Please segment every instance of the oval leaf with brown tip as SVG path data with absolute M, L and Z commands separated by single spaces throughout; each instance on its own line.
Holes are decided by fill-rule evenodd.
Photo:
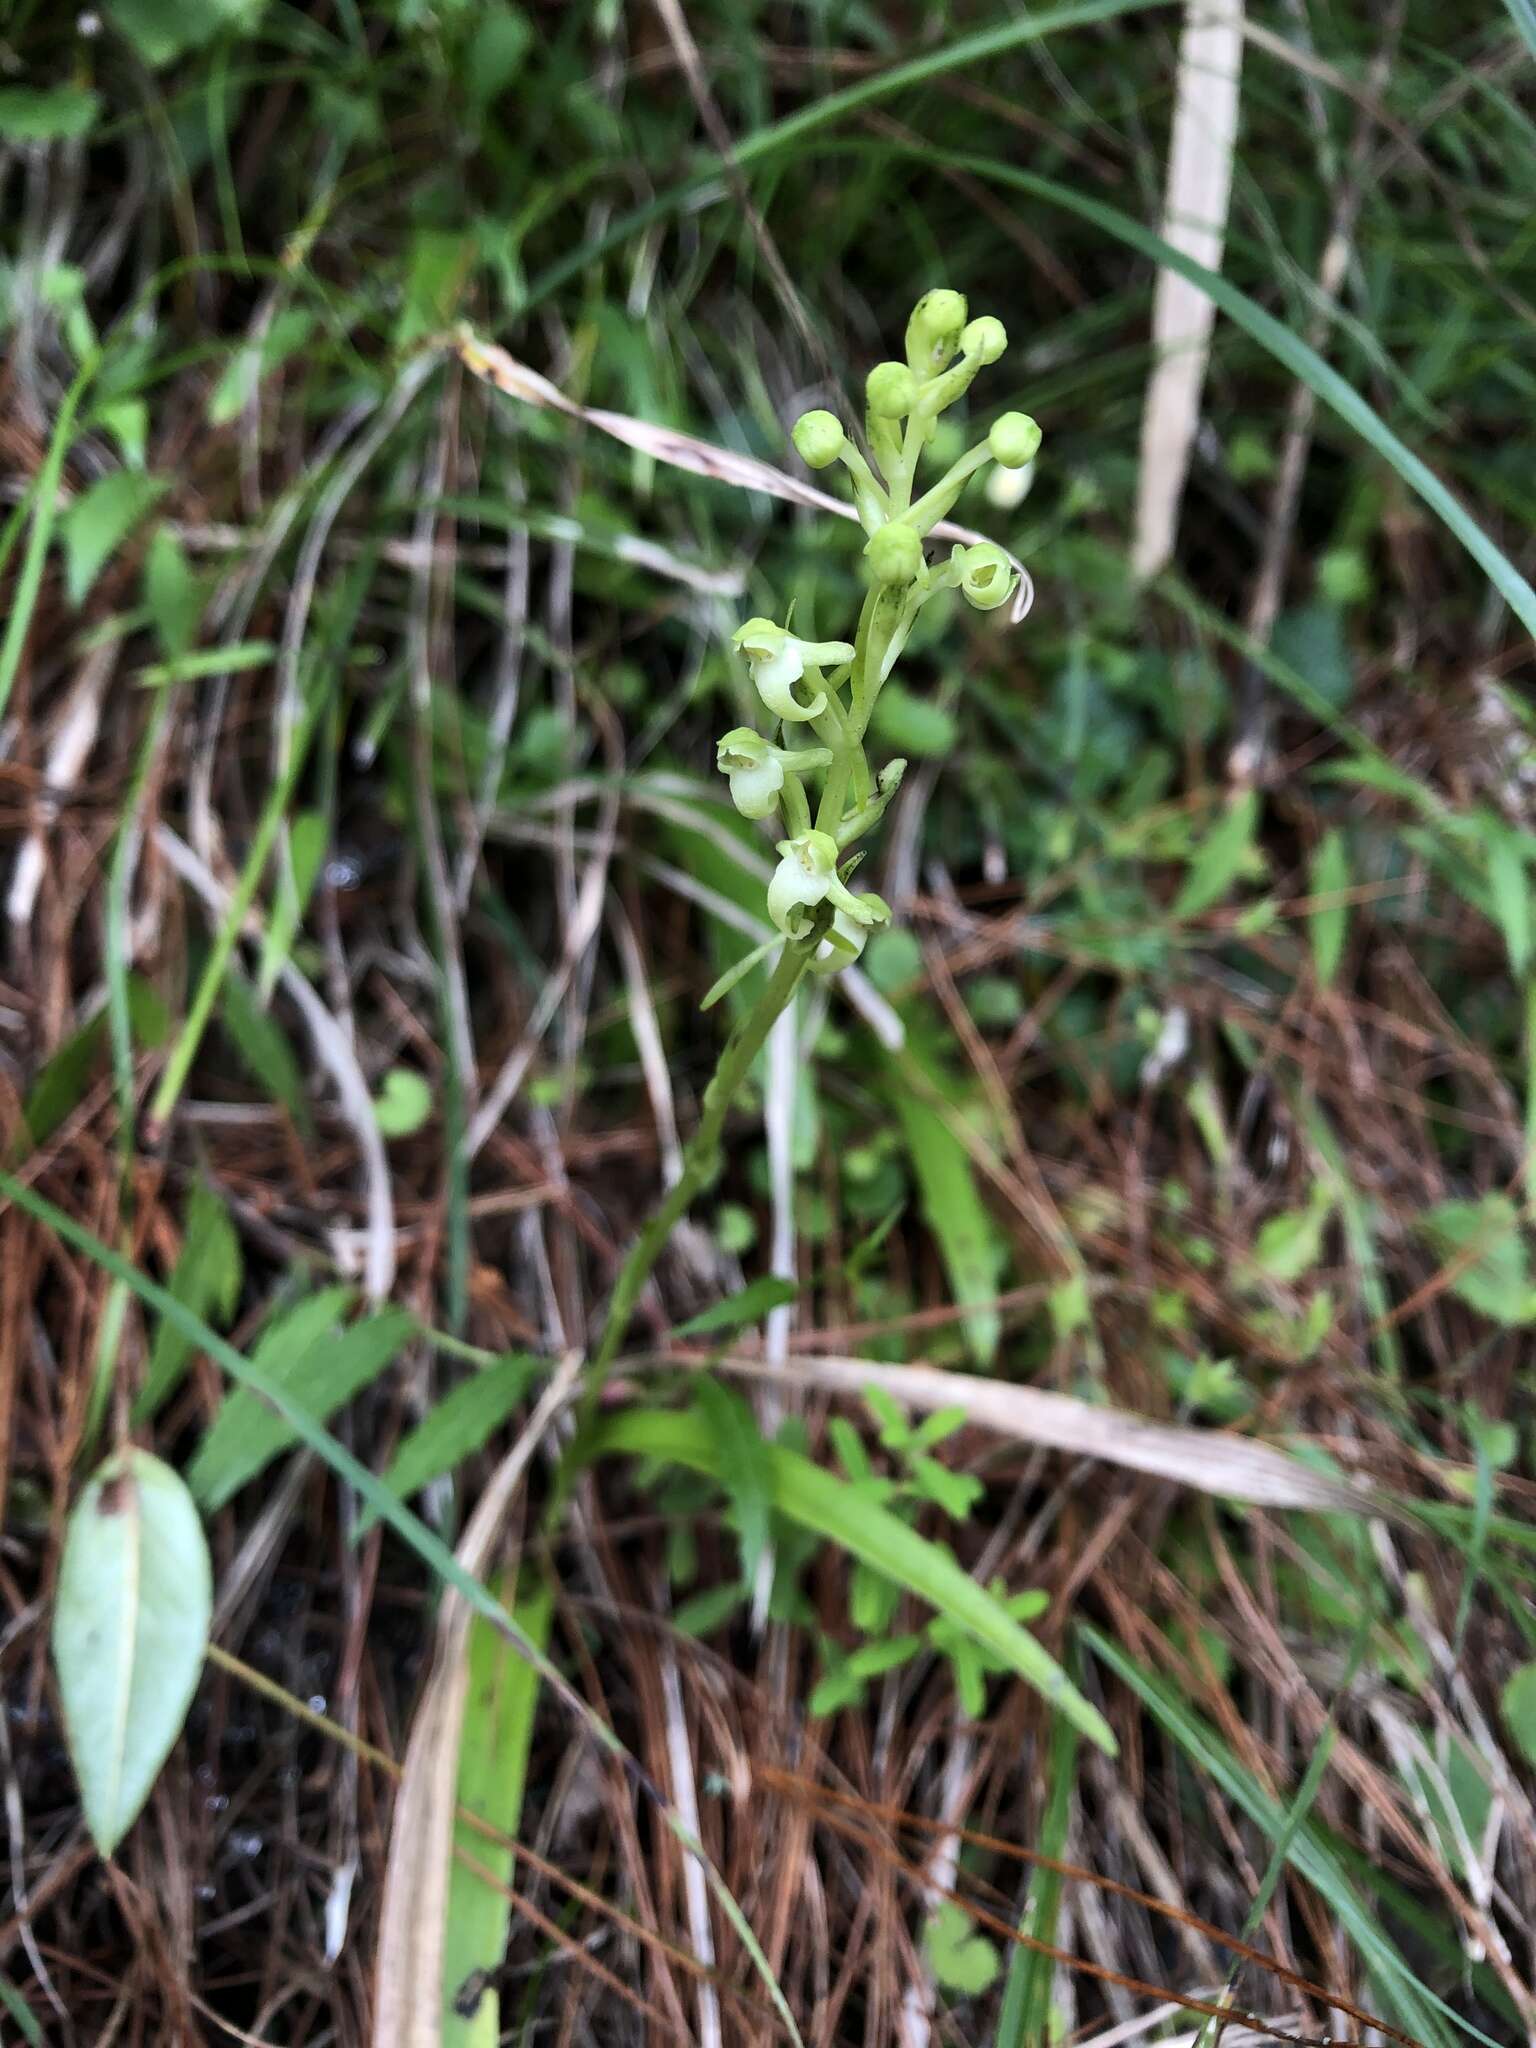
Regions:
M 130 1447 L 109 1457 L 94 1476 L 69 1518 L 56 1595 L 52 1643 L 62 1698 L 67 1739 L 89 1829 L 102 1855 L 110 1855 L 140 1811 L 185 1719 L 205 1656 L 211 1612 L 211 1568 L 198 1511 L 177 1473 L 144 1450 Z

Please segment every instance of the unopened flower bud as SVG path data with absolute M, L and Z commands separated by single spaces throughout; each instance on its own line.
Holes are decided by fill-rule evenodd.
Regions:
M 994 423 L 989 433 L 988 443 L 991 454 L 998 463 L 1009 469 L 1020 469 L 1034 459 L 1042 440 L 1041 429 L 1033 418 L 1021 412 L 1013 411 L 1001 415 Z
M 921 541 L 913 527 L 893 522 L 878 529 L 866 545 L 864 552 L 874 582 L 889 586 L 903 586 L 913 583 L 922 571 L 924 558 Z
M 843 426 L 829 410 L 817 409 L 803 413 L 792 428 L 792 438 L 795 448 L 810 468 L 817 470 L 824 469 L 837 460 L 843 449 L 845 438 Z
M 892 361 L 876 364 L 869 373 L 866 382 L 866 398 L 868 410 L 875 418 L 900 419 L 911 411 L 917 400 L 917 381 L 910 369 L 904 364 Z
M 918 302 L 908 322 L 905 339 L 907 363 L 916 377 L 930 377 L 944 368 L 954 354 L 966 323 L 967 307 L 964 296 L 952 290 L 941 288 L 926 293 Z
M 1007 345 L 1006 331 L 1001 321 L 993 316 L 980 316 L 968 323 L 962 331 L 960 343 L 963 354 L 978 357 L 982 365 L 990 365 L 1002 355 Z

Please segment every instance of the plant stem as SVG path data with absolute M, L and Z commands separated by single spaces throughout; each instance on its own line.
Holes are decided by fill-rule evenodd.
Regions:
M 588 1366 L 580 1416 L 582 1427 L 591 1422 L 633 1312 L 674 1227 L 710 1180 L 717 1162 L 724 1124 L 731 1103 L 776 1020 L 789 1005 L 820 941 L 819 931 L 803 941 L 786 943 L 768 983 L 754 1007 L 736 1026 L 705 1090 L 700 1121 L 683 1154 L 682 1172 L 644 1227 L 622 1265 L 609 1306 L 601 1340 Z

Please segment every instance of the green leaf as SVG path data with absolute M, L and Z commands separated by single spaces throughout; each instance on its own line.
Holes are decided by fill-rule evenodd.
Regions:
M 39 142 L 78 138 L 86 134 L 94 124 L 101 103 L 99 94 L 78 87 L 66 85 L 47 89 L 16 87 L 0 88 L 0 139 L 10 142 Z
M 1518 1667 L 1505 1683 L 1500 1696 L 1501 1712 L 1506 1728 L 1528 1767 L 1536 1767 L 1536 1662 L 1528 1662 Z
M 335 1326 L 351 1298 L 349 1289 L 334 1287 L 319 1291 L 282 1314 L 259 1341 L 251 1361 L 321 1423 L 387 1368 L 418 1330 L 414 1319 L 402 1310 L 388 1310 L 365 1318 L 337 1334 Z M 188 1481 L 206 1510 L 220 1508 L 277 1456 L 298 1440 L 298 1433 L 255 1394 L 238 1388 L 224 1400 L 188 1471 Z
M 169 1283 L 171 1294 L 196 1316 L 229 1322 L 238 1301 L 242 1276 L 241 1244 L 223 1202 L 201 1179 L 193 1184 L 182 1247 Z M 179 1327 L 163 1319 L 156 1329 L 144 1385 L 132 1412 L 136 1424 L 150 1420 L 180 1381 L 195 1348 Z
M 1530 962 L 1532 947 L 1532 911 L 1522 838 L 1500 820 L 1487 818 L 1480 820 L 1486 845 L 1489 888 L 1495 915 L 1502 933 L 1511 969 L 1516 977 L 1522 979 Z
M 289 959 L 304 914 L 321 871 L 329 835 L 329 824 L 324 812 L 304 809 L 291 817 L 288 827 L 288 863 L 279 863 L 276 900 L 268 921 L 257 979 L 257 993 L 264 1006 L 268 1002 L 284 965 Z
M 287 1035 L 270 1012 L 262 1008 L 249 981 L 231 966 L 227 968 L 220 998 L 220 1012 L 223 1023 L 245 1067 L 270 1096 L 286 1109 L 301 1134 L 307 1135 L 312 1128 L 303 1075 Z
M 1506 1195 L 1495 1192 L 1475 1200 L 1452 1200 L 1437 1205 L 1417 1219 L 1417 1226 L 1447 1264 L 1459 1266 L 1449 1283 L 1451 1290 L 1478 1311 L 1509 1327 L 1536 1318 L 1536 1295 L 1531 1284 L 1526 1247 L 1518 1209 Z
M 1273 654 L 1297 672 L 1332 709 L 1341 710 L 1349 703 L 1354 687 L 1353 672 L 1339 605 L 1323 601 L 1287 612 L 1277 620 L 1271 642 Z
M 700 1376 L 694 1389 L 698 1411 L 712 1435 L 718 1476 L 730 1498 L 740 1543 L 744 1581 L 753 1583 L 770 1543 L 773 1485 L 768 1446 L 748 1405 L 739 1395 L 705 1374 Z
M 84 491 L 70 506 L 60 521 L 60 534 L 64 550 L 66 593 L 71 605 L 78 608 L 104 566 L 168 487 L 168 480 L 125 468 L 107 475 Z
M 306 309 L 291 307 L 277 313 L 261 339 L 244 342 L 235 351 L 208 398 L 207 417 L 215 427 L 227 425 L 240 416 L 256 392 L 263 378 L 302 347 L 314 329 L 314 318 Z
M 69 1518 L 56 1590 L 52 1638 L 68 1744 L 92 1838 L 103 1855 L 110 1855 L 142 1808 L 185 1719 L 206 1653 L 212 1596 L 210 1561 L 197 1510 L 181 1478 L 149 1453 L 131 1447 L 111 1457 L 95 1474 Z
M 23 1112 L 22 1155 L 28 1144 L 33 1148 L 45 1143 L 83 1099 L 105 1051 L 110 1033 L 109 1015 L 104 1009 L 61 1047 L 46 1064 L 26 1096 Z M 128 981 L 128 1007 L 132 1037 L 138 1045 L 154 1048 L 164 1043 L 170 1024 L 163 1002 L 152 986 L 135 974 Z
M 262 0 L 197 0 L 197 4 L 188 4 L 188 0 L 104 0 L 103 10 L 113 27 L 131 43 L 141 59 L 152 68 L 167 64 L 189 51 L 202 48 L 224 29 L 255 20 Z
M 774 1309 L 794 1301 L 798 1291 L 795 1283 L 779 1276 L 765 1275 L 753 1281 L 734 1295 L 707 1308 L 675 1328 L 671 1334 L 676 1338 L 731 1334 L 760 1321 Z
M 402 1440 L 382 1480 L 392 1495 L 405 1500 L 480 1450 L 521 1403 L 533 1378 L 541 1368 L 541 1361 L 528 1354 L 510 1353 L 475 1373 L 441 1398 Z M 373 1509 L 365 1506 L 358 1520 L 357 1535 L 362 1536 L 377 1518 Z
M 387 1139 L 407 1137 L 420 1130 L 431 1117 L 434 1100 L 430 1083 L 417 1070 L 396 1066 L 387 1072 L 374 1103 L 375 1116 L 381 1134 Z
M 45 2038 L 36 2016 L 8 1979 L 0 1974 L 0 2003 L 13 2020 L 30 2048 L 46 2048 Z
M 156 530 L 147 546 L 144 569 L 144 597 L 161 648 L 169 662 L 186 655 L 195 639 L 201 618 L 205 594 L 201 579 L 195 573 L 179 540 L 163 525 Z
M 925 1931 L 925 1945 L 936 1982 L 945 1990 L 963 1996 L 976 1996 L 988 1990 L 1001 1970 L 1000 1959 L 995 1945 L 976 1930 L 970 1919 L 957 1903 L 946 1899 L 939 1904 Z
M 519 1832 L 539 1686 L 538 1674 L 484 1618 L 473 1619 L 467 1640 L 468 1681 L 459 1736 L 457 1804 L 513 1841 Z M 514 1850 L 488 1838 L 460 1817 L 454 1823 L 456 1854 L 452 1860 L 444 1931 L 442 2048 L 495 2048 L 502 2036 L 498 1994 L 490 1981 L 505 1957 L 512 1906 L 505 1889 L 513 1878 Z M 515 1600 L 513 1615 L 530 1641 L 542 1650 L 547 1646 L 552 1608 L 550 1593 L 541 1587 Z
M 1308 889 L 1315 902 L 1308 916 L 1315 971 L 1320 987 L 1331 987 L 1341 960 L 1348 928 L 1349 906 L 1341 899 L 1350 885 L 1350 873 L 1344 837 L 1337 828 L 1329 828 L 1320 840 L 1312 862 Z
M 1173 917 L 1183 920 L 1196 917 L 1220 902 L 1248 865 L 1259 813 L 1259 796 L 1255 790 L 1244 789 L 1229 798 L 1223 812 L 1196 851 L 1173 907 Z
M 534 39 L 534 31 L 523 11 L 500 0 L 481 0 L 476 26 L 468 44 L 464 72 L 464 87 L 477 112 L 481 113 L 516 79 Z
M 185 651 L 162 663 L 149 665 L 139 672 L 137 680 L 144 688 L 159 688 L 212 675 L 238 672 L 266 666 L 272 662 L 278 650 L 272 642 L 256 641 Z
M 773 1509 L 798 1526 L 837 1545 L 881 1576 L 924 1601 L 1001 1658 L 1003 1667 L 1021 1677 L 1111 1757 L 1117 1753 L 1114 1735 L 1097 1710 L 1079 1693 L 1044 1647 L 1016 1623 L 1001 1601 L 967 1574 L 948 1550 L 924 1538 L 888 1510 L 870 1502 L 865 1493 L 781 1444 L 765 1445 Z M 722 1479 L 720 1451 L 707 1420 L 697 1413 L 637 1409 L 603 1420 L 589 1440 L 590 1455 L 621 1453 L 667 1460 Z
M 994 1305 L 1007 1255 L 980 1194 L 969 1155 L 944 1118 L 901 1076 L 901 1059 L 891 1062 L 892 1085 L 887 1093 L 901 1124 L 919 1189 L 924 1218 L 935 1239 L 956 1301 L 966 1310 L 962 1329 L 975 1362 L 985 1368 L 994 1361 L 1001 1332 L 1000 1314 Z M 929 1069 L 911 1041 L 904 1057 L 916 1064 L 925 1079 L 947 1097 L 954 1093 L 948 1079 Z
M 953 714 L 930 698 L 918 695 L 893 677 L 882 686 L 871 722 L 875 736 L 893 752 L 917 758 L 940 758 L 950 753 L 957 742 L 958 730 Z
M 1306 1207 L 1281 1213 L 1267 1220 L 1258 1233 L 1247 1264 L 1259 1277 L 1283 1285 L 1292 1284 L 1317 1265 L 1322 1255 L 1324 1235 L 1333 1212 L 1333 1198 L 1326 1186 L 1317 1184 Z
M 701 1011 L 706 1011 L 715 1005 L 755 967 L 777 949 L 781 942 L 780 937 L 776 934 L 736 961 L 717 977 L 700 1003 Z

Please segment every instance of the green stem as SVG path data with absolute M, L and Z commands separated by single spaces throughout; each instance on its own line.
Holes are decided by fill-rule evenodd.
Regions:
M 682 1171 L 641 1232 L 622 1265 L 614 1290 L 599 1345 L 588 1366 L 580 1419 L 583 1426 L 593 1421 L 607 1379 L 637 1304 L 673 1230 L 715 1172 L 725 1120 L 733 1100 L 780 1014 L 788 1007 L 819 943 L 819 932 L 804 941 L 786 944 L 768 983 L 752 1010 L 740 1021 L 728 1041 L 703 1096 L 701 1119 L 683 1154 Z

